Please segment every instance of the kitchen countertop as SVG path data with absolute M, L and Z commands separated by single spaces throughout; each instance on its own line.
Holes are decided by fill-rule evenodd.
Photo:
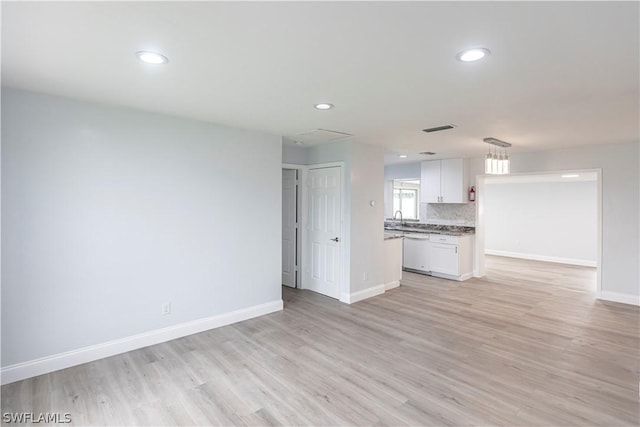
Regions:
M 390 232 L 385 229 L 384 236 L 384 240 L 385 240 L 397 239 L 405 237 L 403 233 L 394 232 Z
M 439 234 L 456 236 L 469 235 L 475 234 L 475 227 L 426 224 L 406 224 L 402 226 L 396 223 L 389 223 L 385 222 L 385 239 L 388 233 L 411 233 L 434 234 Z

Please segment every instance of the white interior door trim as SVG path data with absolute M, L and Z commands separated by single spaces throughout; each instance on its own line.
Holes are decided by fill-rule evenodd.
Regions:
M 298 177 L 299 171 L 295 169 L 282 168 L 282 173 L 282 274 L 282 284 L 293 288 L 297 287 L 299 280 L 299 262 L 298 251 L 300 242 L 299 235 L 298 188 Z
M 305 207 L 303 201 L 305 189 L 303 184 L 306 180 L 306 174 L 307 166 L 287 163 L 282 163 L 282 169 L 293 169 L 298 171 L 298 190 L 297 199 L 298 221 L 298 234 L 297 255 L 298 263 L 297 267 L 298 281 L 297 286 L 300 290 L 304 288 L 303 282 L 304 280 L 304 257 L 303 259 L 304 252 L 303 250 L 305 242 L 304 235 L 304 222 L 306 217 L 305 212 Z

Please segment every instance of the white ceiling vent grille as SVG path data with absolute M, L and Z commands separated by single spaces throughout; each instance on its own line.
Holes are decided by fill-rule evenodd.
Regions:
M 423 130 L 423 131 L 428 133 L 441 131 L 455 128 L 457 126 L 453 124 L 449 124 L 447 125 L 440 126 L 424 129 Z
M 311 131 L 301 133 L 294 136 L 293 139 L 299 141 L 307 143 L 314 143 L 335 141 L 353 136 L 353 135 L 348 133 L 330 130 L 322 129 L 316 129 Z

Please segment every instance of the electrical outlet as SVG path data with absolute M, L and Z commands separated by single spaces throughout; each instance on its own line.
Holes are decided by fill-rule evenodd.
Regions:
M 171 303 L 166 303 L 162 305 L 161 310 L 163 315 L 167 315 L 171 314 Z

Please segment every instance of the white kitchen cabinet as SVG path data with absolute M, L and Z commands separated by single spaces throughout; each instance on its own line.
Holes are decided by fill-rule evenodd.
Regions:
M 458 247 L 456 244 L 437 243 L 435 242 L 429 244 L 429 253 L 430 267 L 432 272 L 457 276 L 459 275 L 459 270 Z
M 428 203 L 467 203 L 468 161 L 465 159 L 443 159 L 445 160 L 423 161 L 421 167 L 421 201 Z
M 471 277 L 473 273 L 473 235 L 456 236 L 442 235 L 431 235 L 429 243 L 429 263 L 431 274 L 435 276 L 456 280 L 465 280 Z
M 421 167 L 421 179 L 420 183 L 421 193 L 421 201 L 424 203 L 438 203 L 440 199 L 441 164 L 441 161 L 423 161 Z

